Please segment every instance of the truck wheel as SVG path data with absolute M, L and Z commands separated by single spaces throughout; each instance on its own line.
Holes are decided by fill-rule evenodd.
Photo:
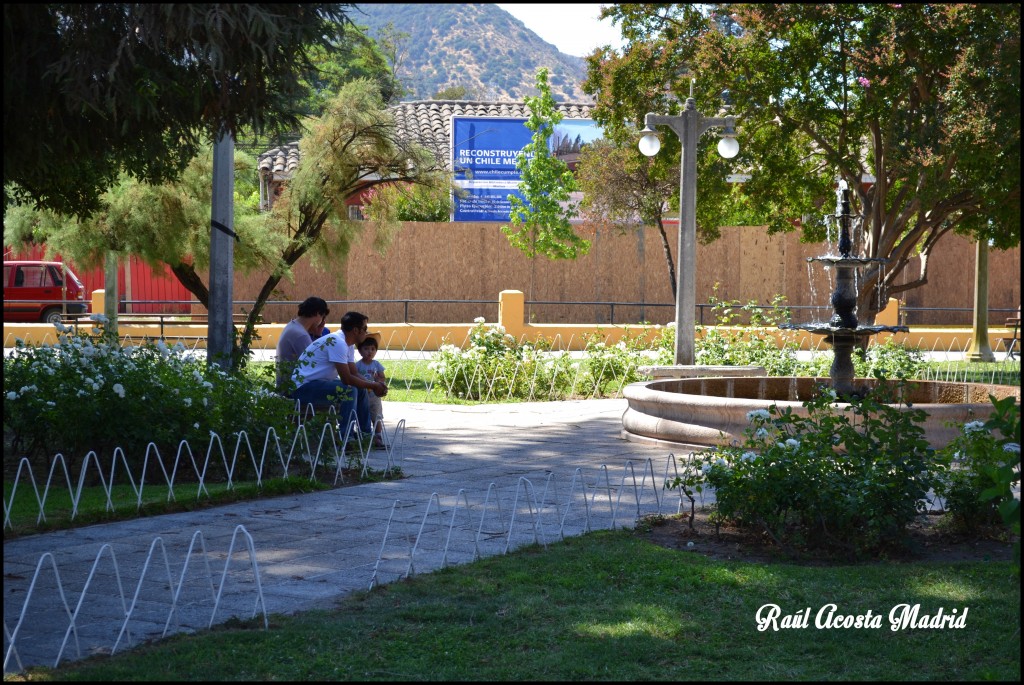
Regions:
M 62 310 L 59 308 L 49 308 L 43 311 L 41 319 L 44 323 L 55 324 L 62 322 Z

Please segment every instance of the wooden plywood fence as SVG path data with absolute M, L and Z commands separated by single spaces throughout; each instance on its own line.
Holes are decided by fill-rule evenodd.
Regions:
M 329 300 L 372 300 L 341 307 L 364 311 L 376 321 L 404 321 L 405 307 L 400 303 L 388 304 L 387 300 L 482 300 L 474 304 L 416 304 L 409 307 L 409 322 L 468 322 L 479 316 L 496 321 L 498 293 L 504 290 L 522 290 L 528 302 L 635 302 L 655 305 L 673 302 L 662 242 L 655 227 L 623 235 L 609 228 L 582 227 L 581 231 L 593 242 L 589 254 L 574 261 L 530 260 L 510 246 L 498 223 L 411 223 L 404 224 L 382 256 L 373 249 L 370 231 L 359 239 L 345 262 L 318 271 L 306 259 L 296 266 L 294 281 L 282 281 L 273 299 L 297 301 L 314 294 Z M 710 296 L 768 304 L 775 294 L 785 294 L 789 305 L 828 307 L 829 280 L 823 269 L 809 269 L 806 259 L 824 253 L 822 244 L 803 244 L 796 233 L 768 237 L 764 227 L 723 227 L 721 239 L 697 249 L 697 302 L 706 302 Z M 973 307 L 974 243 L 953 234 L 941 239 L 929 265 L 929 284 L 898 296 L 903 307 Z M 989 306 L 993 309 L 1014 309 L 1020 305 L 1020 249 L 990 252 Z M 607 305 L 527 304 L 527 320 L 543 323 L 608 323 L 611 312 Z M 645 319 L 657 324 L 675 320 L 673 307 L 615 307 L 615 323 Z M 237 274 L 234 289 L 235 300 L 253 300 L 265 276 Z M 294 315 L 294 305 L 269 306 L 263 320 L 284 323 Z M 970 312 L 929 315 L 931 324 L 970 324 Z M 674 259 L 677 239 L 674 227 L 669 227 L 669 242 Z M 903 279 L 917 278 L 913 268 Z

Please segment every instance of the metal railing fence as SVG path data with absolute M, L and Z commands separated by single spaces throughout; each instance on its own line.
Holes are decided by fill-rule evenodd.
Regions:
M 327 300 L 333 316 L 352 306 L 364 305 L 376 323 L 465 323 L 481 315 L 491 322 L 497 318 L 499 301 L 479 299 L 349 299 Z M 526 300 L 527 314 L 532 323 L 596 323 L 613 325 L 634 324 L 665 324 L 675 320 L 675 303 L 610 301 L 572 301 Z M 830 305 L 761 305 L 718 303 L 696 303 L 696 320 L 699 326 L 718 324 L 715 309 L 731 308 L 732 323 L 740 325 L 749 323 L 750 310 L 775 311 L 780 322 L 807 322 L 831 318 Z M 973 308 L 900 306 L 900 325 L 971 325 Z M 161 317 L 187 322 L 190 315 L 179 310 L 182 306 L 199 307 L 199 302 L 186 300 L 120 300 L 120 311 L 146 307 L 146 316 Z M 264 323 L 284 323 L 292 318 L 300 300 L 268 300 L 260 317 Z M 580 316 L 544 318 L 544 309 L 552 306 L 580 308 Z M 999 327 L 1007 317 L 1012 316 L 1017 310 L 1006 308 L 990 308 L 989 313 L 990 327 Z M 233 308 L 237 315 L 247 313 L 256 302 L 252 300 L 235 300 Z M 177 311 L 153 312 L 148 310 L 158 304 Z M 447 309 L 447 315 L 438 316 L 439 308 Z M 432 316 L 422 315 L 429 306 Z

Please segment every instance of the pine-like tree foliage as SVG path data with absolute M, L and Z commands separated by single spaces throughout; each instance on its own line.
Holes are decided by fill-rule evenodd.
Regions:
M 247 127 L 258 134 L 295 129 L 306 89 L 301 77 L 315 68 L 307 52 L 316 45 L 330 51 L 343 42 L 348 4 L 184 4 L 4 4 L 4 206 L 12 199 L 27 200 L 66 214 L 86 214 L 99 208 L 99 196 L 124 171 L 137 178 L 157 183 L 177 177 L 199 150 L 203 140 Z

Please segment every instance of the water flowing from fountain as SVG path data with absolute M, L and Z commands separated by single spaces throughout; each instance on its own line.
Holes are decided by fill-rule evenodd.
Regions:
M 850 212 L 849 189 L 845 181 L 840 181 L 837 197 L 836 220 L 838 228 L 838 256 L 826 255 L 809 258 L 810 262 L 819 263 L 835 271 L 835 285 L 830 299 L 833 311 L 831 319 L 825 324 L 814 322 L 803 324 L 784 323 L 779 325 L 779 329 L 800 330 L 825 337 L 825 341 L 833 348 L 834 357 L 830 373 L 831 387 L 839 397 L 847 398 L 863 394 L 865 390 L 854 387 L 854 369 L 852 354 L 855 347 L 865 346 L 868 338 L 881 332 L 909 332 L 907 326 L 866 326 L 859 323 L 857 316 L 857 301 L 860 287 L 859 270 L 863 267 L 883 264 L 889 261 L 883 258 L 858 257 L 853 254 L 855 242 L 851 235 L 852 216 Z

